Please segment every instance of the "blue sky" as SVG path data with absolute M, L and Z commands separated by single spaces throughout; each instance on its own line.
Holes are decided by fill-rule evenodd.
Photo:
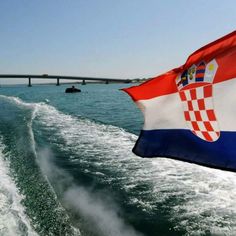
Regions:
M 188 55 L 203 45 L 235 30 L 236 20 L 236 0 L 221 1 L 217 0 L 200 0 L 196 1 L 186 0 L 66 0 L 1 0 L 0 5 L 0 74 L 9 73 L 56 74 L 101 77 L 124 78 L 151 77 L 183 64 Z

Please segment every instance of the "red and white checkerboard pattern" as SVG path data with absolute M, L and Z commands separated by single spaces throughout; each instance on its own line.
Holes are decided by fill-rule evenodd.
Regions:
M 184 107 L 184 115 L 188 126 L 193 133 L 200 138 L 207 141 L 212 142 L 216 141 L 220 135 L 220 130 L 216 118 L 213 105 L 212 90 L 212 84 L 207 84 L 207 85 L 179 91 L 180 97 Z

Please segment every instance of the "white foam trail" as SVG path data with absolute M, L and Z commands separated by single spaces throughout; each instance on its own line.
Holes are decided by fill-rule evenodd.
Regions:
M 24 208 L 21 203 L 23 196 L 20 194 L 11 178 L 10 178 L 8 165 L 6 160 L 5 160 L 2 152 L 4 147 L 0 139 L 0 235 L 9 236 L 20 235 L 26 235 L 37 236 L 36 232 L 31 227 L 29 218 L 26 216 Z
M 192 164 L 168 159 L 145 159 L 139 158 L 132 154 L 131 150 L 137 137 L 119 128 L 111 126 L 97 124 L 87 120 L 81 120 L 61 113 L 51 107 L 42 105 L 38 111 L 38 116 L 40 121 L 45 127 L 55 133 L 55 143 L 57 138 L 63 138 L 67 145 L 61 148 L 67 149 L 76 154 L 70 158 L 75 162 L 83 164 L 89 173 L 90 170 L 89 165 L 97 166 L 100 174 L 97 172 L 91 173 L 109 184 L 119 181 L 124 191 L 131 196 L 136 187 L 143 184 L 149 185 L 148 189 L 134 194 L 130 199 L 131 203 L 151 214 L 158 204 L 165 205 L 168 200 L 173 198 L 172 205 L 165 206 L 170 212 L 170 220 L 175 226 L 174 230 L 187 230 L 189 235 L 203 234 L 209 232 L 215 234 L 224 234 L 231 235 L 236 232 L 236 174 L 229 172 L 207 168 Z M 106 175 L 106 170 L 110 170 L 116 173 L 115 177 Z
M 35 117 L 38 105 L 39 107 L 45 104 L 43 103 L 29 103 L 23 102 L 20 98 L 16 97 L 10 97 L 2 95 L 0 95 L 0 99 L 7 100 L 7 102 L 10 102 L 17 105 L 17 106 L 22 107 L 25 109 L 30 109 L 31 113 L 31 118 L 27 124 L 27 128 L 29 129 L 29 133 L 31 140 L 31 144 L 30 146 L 37 157 L 37 154 L 35 150 L 35 145 L 34 134 L 32 128 L 32 123 Z M 30 232 L 26 232 L 26 229 L 25 232 L 23 234 L 10 232 L 12 233 L 8 234 L 12 236 L 15 235 L 33 235 L 31 236 L 38 235 L 33 231 L 32 231 L 30 227 L 27 230 Z M 81 235 L 79 229 L 72 226 L 71 226 L 73 234 L 74 235 Z M 17 193 L 19 197 L 19 201 L 20 201 L 24 198 L 23 197 L 17 190 Z M 25 218 L 26 223 L 28 223 L 28 218 Z M 0 218 L 0 227 L 1 225 L 1 216 Z M 0 235 L 2 235 L 1 232 L 1 226 L 0 229 Z M 49 186 L 51 186 L 50 183 L 51 182 L 48 182 Z M 60 203 L 59 202 L 59 206 L 62 207 Z M 1 211 L 1 204 L 0 206 L 0 213 Z M 20 226 L 22 229 L 22 222 Z M 1 184 L 0 186 L 0 192 L 1 190 Z M 7 234 L 2 234 L 5 235 L 9 235 Z M 1 177 L 1 173 L 0 171 L 0 175 Z M 59 234 L 60 235 L 61 235 L 60 231 Z M 24 214 L 21 215 L 24 216 Z M 0 164 L 1 166 L 1 161 Z M 53 187 L 52 190 L 53 192 Z M 56 194 L 55 197 L 56 199 Z M 23 205 L 22 208 L 23 210 Z M 1 201 L 1 197 L 0 199 Z
M 166 208 L 170 213 L 169 220 L 175 225 L 174 230 L 186 230 L 189 235 L 200 235 L 208 233 L 218 235 L 235 235 L 236 229 L 236 174 L 228 172 L 207 168 L 192 164 L 168 159 L 145 159 L 139 158 L 132 154 L 131 150 L 137 137 L 119 128 L 111 126 L 97 124 L 87 120 L 80 120 L 72 116 L 63 114 L 51 106 L 42 104 L 35 104 L 36 110 L 36 120 L 45 130 L 49 130 L 55 134 L 51 137 L 55 144 L 60 137 L 67 144 L 63 146 L 58 143 L 60 147 L 75 154 L 68 158 L 84 167 L 86 171 L 91 172 L 91 166 L 98 168 L 93 174 L 107 184 L 120 183 L 122 189 L 128 193 L 130 203 L 151 214 L 159 206 Z M 141 185 L 146 185 L 148 188 L 139 192 L 135 189 Z M 108 175 L 107 171 L 115 172 L 115 175 Z
M 107 196 L 97 194 L 89 191 L 83 187 L 75 186 L 68 189 L 65 193 L 64 197 L 64 201 L 66 201 L 70 208 L 76 210 L 89 222 L 99 234 L 99 235 L 112 236 L 141 236 L 143 235 L 137 232 L 130 226 L 126 224 L 121 217 L 119 217 L 118 209 L 111 200 L 106 199 Z
M 23 102 L 20 98 L 12 96 L 10 96 L 0 95 L 0 97 L 1 99 L 9 101 L 16 104 L 17 105 L 21 106 L 34 107 L 36 103 L 29 103 Z
M 85 219 L 87 224 L 92 232 L 96 232 L 96 235 L 111 236 L 142 236 L 142 234 L 138 233 L 130 226 L 125 223 L 123 219 L 119 216 L 119 212 L 118 208 L 110 198 L 106 195 L 92 191 L 91 189 L 76 185 L 71 175 L 59 168 L 53 163 L 53 153 L 48 149 L 44 149 L 39 151 L 39 163 L 43 172 L 47 175 L 49 179 L 54 181 L 57 188 L 61 193 L 63 197 L 63 201 L 67 208 L 71 209 L 75 212 L 76 211 Z

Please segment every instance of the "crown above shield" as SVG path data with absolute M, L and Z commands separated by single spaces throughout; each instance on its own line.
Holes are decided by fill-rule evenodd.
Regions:
M 218 65 L 215 59 L 206 64 L 204 61 L 201 62 L 197 65 L 193 65 L 182 73 L 178 75 L 176 82 L 178 89 L 178 90 L 187 89 L 191 83 L 192 86 L 191 87 L 195 85 L 195 86 L 199 86 L 199 83 L 212 83 L 214 79 L 216 72 L 218 68 Z

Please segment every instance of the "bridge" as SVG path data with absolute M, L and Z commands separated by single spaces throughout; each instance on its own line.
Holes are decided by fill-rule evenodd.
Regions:
M 52 79 L 56 80 L 56 85 L 59 86 L 60 84 L 60 80 L 70 80 L 81 81 L 84 86 L 86 83 L 86 81 L 101 81 L 107 84 L 110 82 L 123 83 L 130 83 L 133 81 L 129 79 L 123 79 L 105 78 L 88 77 L 74 76 L 70 76 L 56 75 L 52 75 L 44 74 L 40 75 L 22 74 L 0 74 L 0 78 L 23 78 L 28 79 L 28 86 L 31 87 L 32 85 L 32 79 Z

